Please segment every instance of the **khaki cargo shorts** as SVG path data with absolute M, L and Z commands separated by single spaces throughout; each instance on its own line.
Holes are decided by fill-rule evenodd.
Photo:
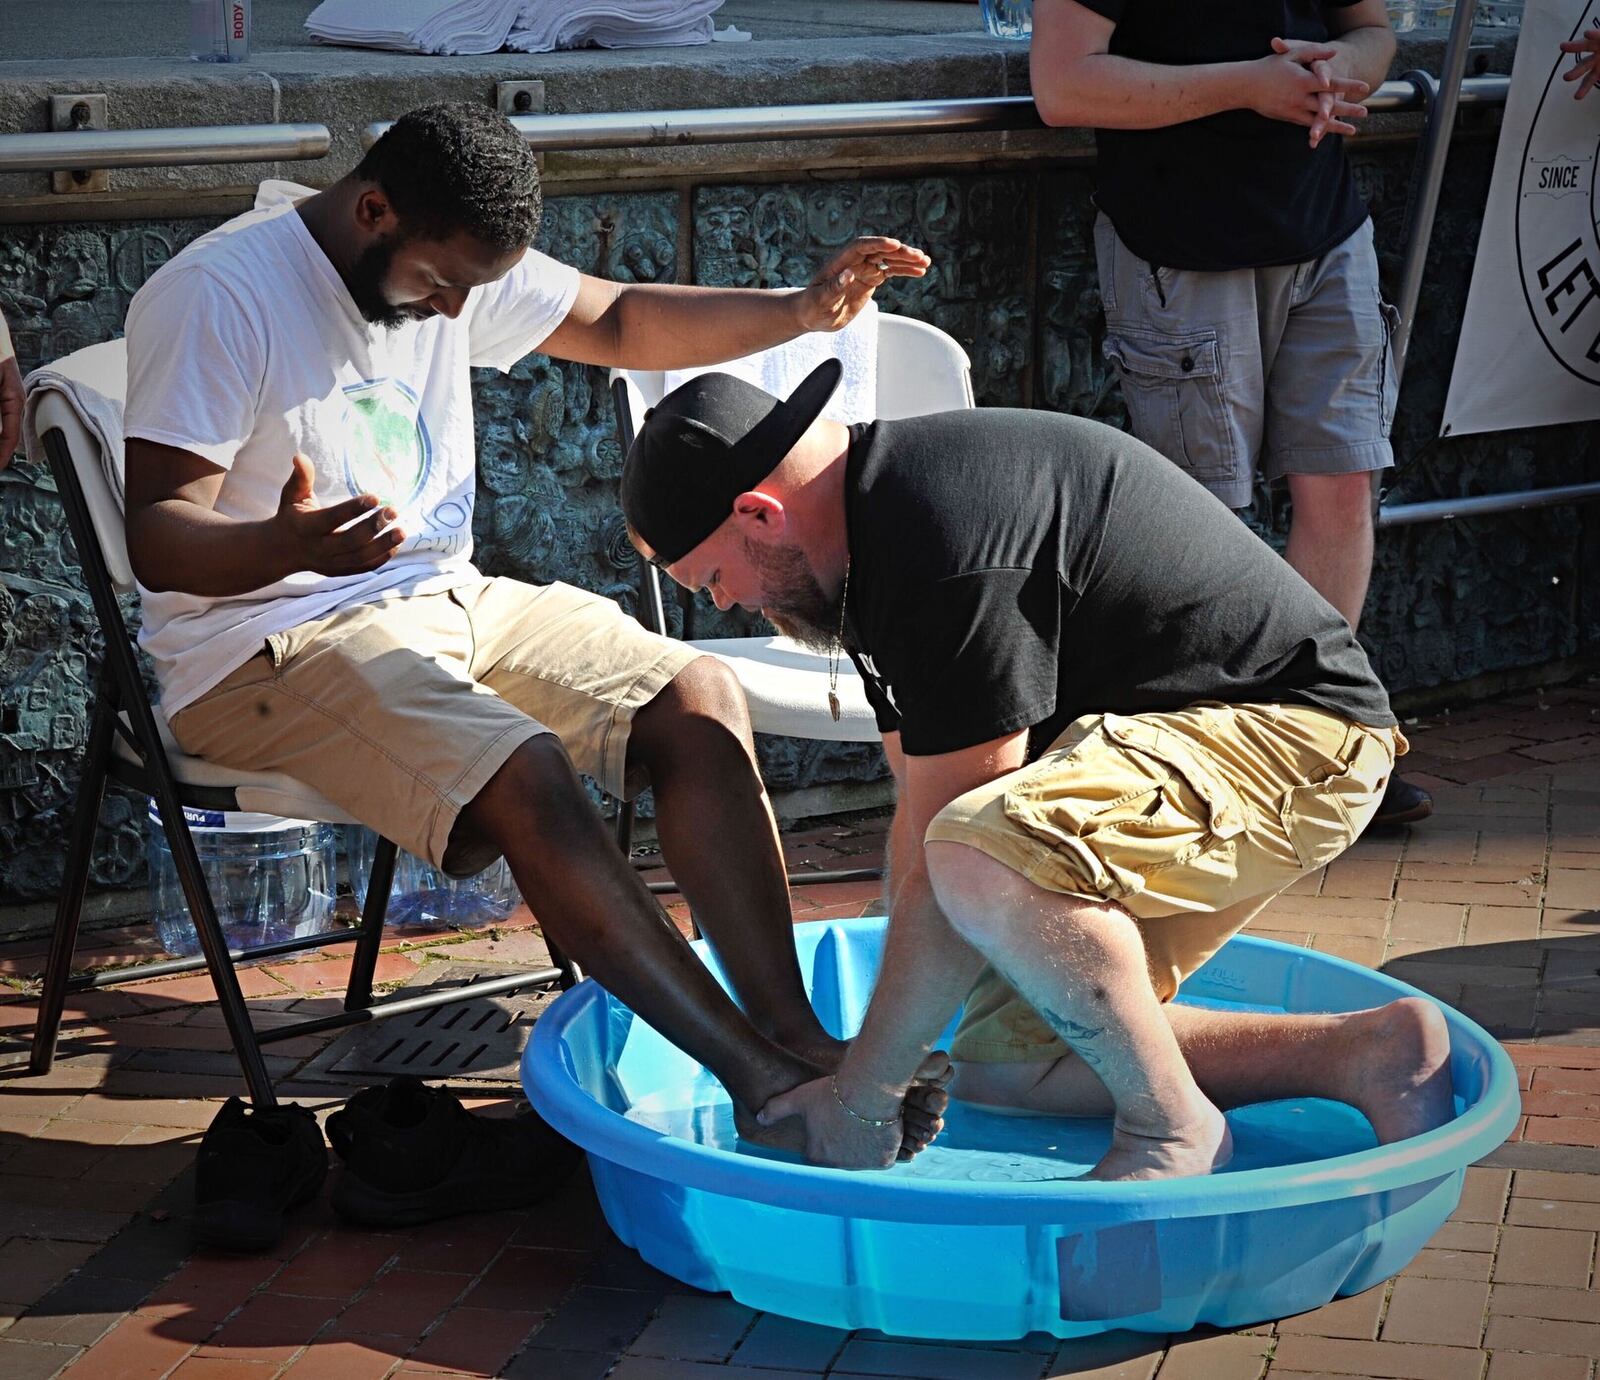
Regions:
M 1121 905 L 1132 915 L 1144 939 L 1152 985 L 1163 1002 L 1288 884 L 1337 857 L 1372 819 L 1404 739 L 1398 729 L 1367 727 L 1315 708 L 1286 704 L 1206 704 L 1167 713 L 1089 716 L 1076 720 L 1039 760 L 957 798 L 934 818 L 925 837 L 973 846 L 1046 890 Z M 993 969 L 987 969 L 968 998 L 950 1053 L 954 1059 L 1002 1063 L 1047 1060 L 1069 1052 L 1047 1024 Z
M 502 578 L 483 578 L 443 592 L 393 597 L 353 606 L 266 638 L 265 649 L 171 719 L 172 732 L 185 752 L 237 769 L 282 772 L 311 787 L 404 849 L 455 875 L 469 875 L 493 862 L 497 850 L 479 837 L 452 837 L 457 817 L 523 742 L 545 732 L 557 734 L 574 765 L 615 796 L 631 795 L 645 783 L 626 769 L 631 718 L 701 653 L 647 631 L 609 599 L 563 584 L 536 586 Z

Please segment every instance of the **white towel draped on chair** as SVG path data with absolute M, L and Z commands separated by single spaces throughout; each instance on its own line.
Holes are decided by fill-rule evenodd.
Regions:
M 27 398 L 24 415 L 24 443 L 31 460 L 42 466 L 45 462 L 35 419 L 39 403 L 48 392 L 61 393 L 99 444 L 101 472 L 120 510 L 124 503 L 124 450 L 122 428 L 122 400 L 126 387 L 126 350 L 121 340 L 89 346 L 30 373 L 24 383 Z

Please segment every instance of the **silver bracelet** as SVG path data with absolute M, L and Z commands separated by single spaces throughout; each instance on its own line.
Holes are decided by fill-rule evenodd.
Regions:
M 830 1087 L 837 1102 L 850 1117 L 859 1122 L 876 1129 L 882 1129 L 895 1125 L 900 1119 L 899 1115 L 886 1119 L 877 1119 L 864 1116 L 852 1109 L 844 1100 L 837 1087 L 837 1073 L 830 1078 Z

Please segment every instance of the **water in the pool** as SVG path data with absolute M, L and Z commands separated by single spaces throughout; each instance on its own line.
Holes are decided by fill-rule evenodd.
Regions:
M 1005 1116 L 952 1102 L 941 1138 L 917 1158 L 886 1172 L 906 1177 L 1003 1183 L 1057 1180 L 1079 1176 L 1099 1160 L 1109 1142 L 1109 1120 Z M 1366 1119 L 1349 1106 L 1316 1098 L 1243 1107 L 1228 1113 L 1236 1153 L 1224 1172 L 1300 1163 L 1370 1149 L 1376 1141 Z M 729 1101 L 719 1085 L 705 1073 L 692 1080 L 650 1093 L 636 1094 L 625 1113 L 629 1119 L 671 1136 L 722 1150 L 790 1161 L 796 1157 L 749 1144 L 737 1138 Z

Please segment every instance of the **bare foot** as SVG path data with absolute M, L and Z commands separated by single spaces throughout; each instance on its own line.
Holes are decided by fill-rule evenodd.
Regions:
M 1345 1098 L 1368 1118 L 1380 1143 L 1389 1143 L 1415 1136 L 1445 1123 L 1454 1113 L 1448 1025 L 1435 1003 L 1423 998 L 1401 998 L 1381 1008 L 1355 1014 L 1350 1021 Z
M 1207 1103 L 1205 1113 L 1196 1121 L 1170 1135 L 1152 1136 L 1125 1130 L 1114 1123 L 1111 1147 L 1096 1166 L 1083 1176 L 1087 1179 L 1110 1181 L 1146 1180 L 1204 1175 L 1225 1165 L 1232 1155 L 1231 1133 L 1221 1112 Z
M 902 1162 L 908 1161 L 934 1141 L 944 1128 L 943 1118 L 950 1099 L 946 1089 L 954 1074 L 954 1067 L 945 1051 L 933 1050 L 919 1067 L 905 1098 L 904 1135 L 898 1158 Z M 777 1040 L 790 1053 L 812 1065 L 817 1077 L 837 1073 L 849 1048 L 849 1042 L 822 1035 Z M 763 1144 L 775 1144 L 764 1138 L 782 1128 L 760 1128 L 751 1117 L 748 1128 L 754 1133 L 745 1137 Z M 736 1103 L 736 1119 L 741 1135 L 745 1135 L 745 1123 L 739 1122 Z

